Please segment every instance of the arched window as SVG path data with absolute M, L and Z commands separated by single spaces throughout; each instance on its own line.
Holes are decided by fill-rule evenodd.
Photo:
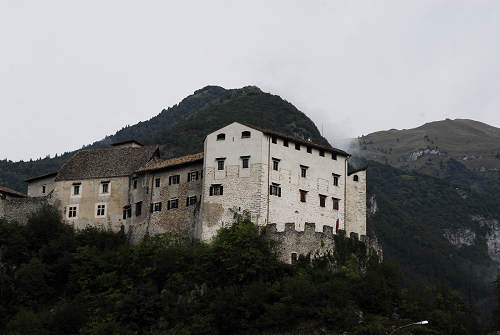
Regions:
M 221 133 L 217 135 L 217 139 L 218 141 L 221 140 L 225 140 L 225 134 L 223 133 Z
M 250 131 L 243 131 L 241 135 L 241 138 L 250 138 L 251 136 L 251 135 Z
M 357 181 L 358 183 L 359 179 L 358 175 L 354 175 L 353 179 L 356 183 Z

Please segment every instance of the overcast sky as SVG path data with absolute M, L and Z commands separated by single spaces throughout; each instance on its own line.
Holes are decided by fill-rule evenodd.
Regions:
M 124 126 L 148 119 L 205 85 L 218 85 L 228 88 L 256 85 L 291 102 L 313 119 L 327 137 L 351 137 L 391 128 L 413 128 L 426 122 L 448 118 L 470 118 L 500 127 L 500 1 L 459 0 L 371 1 L 290 1 L 215 1 L 146 1 L 78 1 L 0 0 L 0 158 L 15 160 L 42 157 L 76 149 L 115 132 Z

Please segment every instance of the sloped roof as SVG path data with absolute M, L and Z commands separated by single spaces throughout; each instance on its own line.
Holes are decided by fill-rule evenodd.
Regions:
M 352 175 L 352 174 L 367 170 L 367 166 L 353 170 L 349 172 L 348 171 L 348 176 Z
M 68 180 L 75 180 L 97 178 L 104 178 L 126 176 L 133 174 L 138 169 L 146 164 L 158 152 L 158 146 L 148 146 L 144 147 L 125 147 L 98 149 L 82 150 L 78 152 L 66 163 L 61 167 L 55 181 Z
M 40 175 L 32 177 L 29 178 L 24 180 L 26 182 L 32 182 L 36 180 L 52 177 L 55 177 L 57 174 L 57 172 L 51 172 L 53 173 L 43 174 L 45 175 Z
M 249 124 L 241 122 L 241 124 L 254 129 L 262 132 L 262 133 L 271 135 L 286 139 L 290 141 L 314 148 L 331 152 L 339 154 L 347 157 L 351 155 L 340 149 L 335 148 L 330 146 L 319 144 L 295 137 L 269 129 L 259 127 Z
M 132 139 L 128 140 L 126 140 L 110 144 L 112 145 L 110 146 L 118 146 L 126 144 L 135 144 L 140 146 L 144 146 L 144 145 L 136 140 Z
M 14 190 L 10 189 L 6 187 L 0 186 L 0 193 L 5 194 L 7 194 L 16 197 L 28 197 L 25 194 L 18 192 Z
M 183 165 L 201 162 L 203 161 L 204 153 L 193 154 L 170 159 L 166 160 L 152 160 L 143 167 L 137 170 L 137 173 L 171 168 Z

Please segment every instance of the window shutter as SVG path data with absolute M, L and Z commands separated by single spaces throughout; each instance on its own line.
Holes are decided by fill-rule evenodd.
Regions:
M 223 195 L 223 186 L 220 186 L 220 195 Z
M 196 171 L 196 180 L 200 179 L 199 178 L 199 171 Z
M 188 172 L 187 177 L 187 181 L 190 182 L 191 180 L 191 174 L 192 173 Z
M 278 190 L 278 197 L 281 197 L 281 187 L 279 187 Z
M 213 194 L 213 186 L 210 187 L 209 195 L 212 196 Z
M 187 197 L 186 200 L 186 207 L 190 206 L 189 205 L 189 197 Z
M 167 209 L 170 209 L 171 207 L 170 203 L 172 202 L 168 201 L 167 204 Z
M 162 208 L 162 204 L 160 201 L 159 203 L 159 210 L 160 212 Z
M 274 186 L 270 185 L 269 194 L 272 195 L 272 191 L 273 187 Z
M 172 180 L 172 176 L 169 176 L 169 185 L 171 185 Z

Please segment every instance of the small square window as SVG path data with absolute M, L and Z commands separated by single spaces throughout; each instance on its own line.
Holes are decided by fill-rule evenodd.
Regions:
M 77 217 L 77 207 L 75 206 L 71 206 L 73 207 L 69 207 L 68 212 L 68 216 L 69 218 L 73 218 Z
M 169 185 L 174 185 L 179 184 L 180 180 L 180 175 L 172 175 L 174 176 L 169 176 Z
M 300 144 L 299 143 L 295 143 L 295 148 L 296 150 L 300 150 Z
M 80 184 L 74 184 L 73 187 L 73 195 L 80 195 Z
M 306 178 L 307 176 L 307 171 L 308 167 L 306 166 L 300 166 L 301 172 L 301 176 L 302 178 Z
M 200 171 L 191 171 L 193 172 L 189 172 L 187 176 L 187 180 L 188 182 L 192 182 L 197 180 L 199 179 Z
M 320 207 L 325 207 L 326 201 L 326 196 L 324 195 L 319 195 L 320 201 Z
M 242 168 L 246 168 L 245 169 L 249 167 L 249 156 L 243 156 L 242 158 L 241 156 L 242 162 Z
M 225 134 L 223 133 L 221 133 L 217 135 L 217 141 L 220 141 L 225 140 Z
M 223 195 L 223 186 L 219 184 L 214 184 L 210 186 L 209 195 L 212 196 L 216 196 Z
M 324 157 L 325 155 L 325 154 L 324 150 L 320 150 L 319 153 L 320 156 Z
M 312 153 L 312 149 L 309 145 L 307 148 L 307 153 Z
M 162 207 L 162 203 L 160 202 L 156 202 L 152 204 L 151 205 L 151 212 L 156 212 L 161 211 Z
M 273 159 L 273 170 L 278 171 L 279 169 L 279 160 L 277 159 Z
M 160 178 L 156 178 L 155 181 L 155 187 L 160 187 L 161 183 L 161 179 Z
M 334 186 L 338 186 L 339 182 L 339 179 L 340 175 L 334 174 L 333 175 L 333 184 Z
M 97 206 L 97 211 L 96 216 L 104 216 L 105 214 L 105 204 L 100 204 L 98 205 Z
M 109 182 L 102 182 L 101 185 L 101 193 L 105 194 L 109 193 Z
M 168 201 L 167 205 L 167 209 L 170 210 L 178 208 L 178 199 L 172 199 Z
M 275 144 L 277 143 L 277 137 L 276 136 L 272 136 L 272 143 Z
M 271 186 L 270 184 L 270 195 L 272 195 L 276 196 L 281 197 L 281 188 L 279 184 L 274 183 L 273 182 Z
M 42 187 L 42 194 L 45 194 L 46 192 L 46 187 L 44 184 Z
M 187 197 L 186 201 L 186 205 L 187 207 L 190 206 L 196 205 L 197 201 L 197 196 L 189 196 L 191 197 Z
M 131 217 L 132 215 L 132 210 L 130 205 L 127 205 L 123 207 L 123 215 L 122 217 L 124 220 Z
M 303 190 L 299 190 L 300 194 L 300 201 L 302 202 L 306 202 L 307 191 Z
M 220 170 L 224 170 L 224 163 L 225 159 L 217 159 L 217 169 Z
M 135 203 L 135 213 L 136 217 L 141 216 L 142 212 L 142 201 Z
M 331 198 L 333 199 L 333 209 L 335 210 L 339 210 L 339 199 L 335 198 Z
M 332 155 L 332 159 L 335 160 L 337 160 L 337 154 L 335 153 L 330 154 Z
M 359 180 L 359 179 L 358 175 L 354 175 L 353 180 L 353 181 L 358 182 Z
M 241 135 L 241 138 L 250 138 L 251 136 L 251 135 L 250 131 L 243 131 Z
M 283 146 L 288 147 L 289 145 L 289 144 L 288 140 L 284 139 L 286 140 L 283 140 Z

